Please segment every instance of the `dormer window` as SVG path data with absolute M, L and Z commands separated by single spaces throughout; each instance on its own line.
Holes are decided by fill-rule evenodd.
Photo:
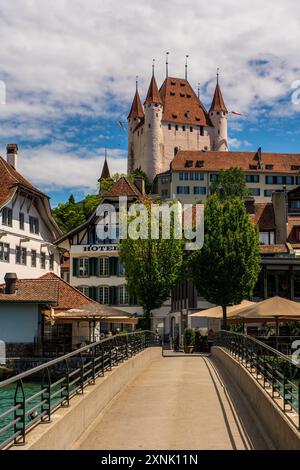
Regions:
M 300 165 L 291 165 L 291 170 L 294 171 L 299 171 L 300 169 Z
M 191 94 L 186 94 L 187 99 L 188 98 L 191 98 Z
M 200 118 L 199 117 L 195 117 L 195 118 L 196 121 L 200 121 Z
M 255 170 L 258 169 L 258 166 L 254 164 L 250 164 L 249 167 L 251 170 Z
M 172 116 L 173 118 L 177 118 L 178 117 L 177 113 L 173 113 Z
M 204 161 L 200 160 L 197 160 L 196 165 L 194 165 L 198 168 L 202 168 L 204 165 Z
M 265 166 L 266 170 L 273 170 L 274 166 L 275 165 L 269 164 L 268 164 Z
M 192 168 L 193 166 L 193 161 L 191 160 L 186 160 L 185 165 L 186 168 Z
M 180 85 L 181 87 L 185 87 L 185 83 L 182 83 L 181 81 Z
M 180 93 L 180 97 L 185 97 L 185 94 L 184 93 Z
M 175 96 L 175 92 L 170 92 L 171 97 L 172 96 Z
M 176 84 L 176 82 L 172 81 L 171 80 L 171 85 L 175 86 Z

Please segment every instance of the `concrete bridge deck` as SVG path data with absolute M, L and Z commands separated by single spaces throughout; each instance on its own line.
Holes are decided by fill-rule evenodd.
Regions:
M 116 449 L 154 449 L 158 450 L 179 449 L 201 449 L 214 450 L 223 449 L 227 450 L 268 449 L 273 448 L 253 413 L 239 391 L 231 382 L 230 377 L 226 375 L 212 358 L 195 356 L 155 358 L 144 371 L 114 398 L 76 443 L 75 449 L 111 450 Z

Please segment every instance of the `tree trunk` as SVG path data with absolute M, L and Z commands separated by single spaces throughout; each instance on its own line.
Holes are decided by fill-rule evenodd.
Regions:
M 151 330 L 151 311 L 146 311 L 144 312 L 146 323 L 146 330 Z
M 222 329 L 225 330 L 227 329 L 227 306 L 225 305 L 222 306 L 223 316 L 222 325 Z

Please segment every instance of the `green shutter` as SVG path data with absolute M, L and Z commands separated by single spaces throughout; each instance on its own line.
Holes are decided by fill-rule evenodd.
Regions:
M 118 288 L 114 286 L 110 286 L 112 287 L 109 287 L 109 304 L 112 305 L 117 305 L 118 303 L 118 296 L 117 298 L 118 292 Z
M 109 260 L 109 274 L 110 276 L 114 276 L 117 275 L 117 268 L 118 258 L 116 257 L 110 257 Z
M 79 261 L 79 259 L 77 258 L 73 258 L 73 277 L 78 277 Z
M 97 288 L 92 286 L 93 287 L 89 287 L 89 297 L 93 300 L 97 300 Z
M 96 258 L 89 258 L 89 276 L 94 276 L 98 275 L 98 268 L 97 270 L 98 264 L 98 259 Z

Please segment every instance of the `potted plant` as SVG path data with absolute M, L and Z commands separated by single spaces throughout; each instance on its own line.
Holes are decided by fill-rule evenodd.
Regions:
M 194 329 L 190 328 L 186 328 L 184 331 L 184 350 L 186 354 L 191 354 L 193 351 L 195 343 L 195 333 Z

